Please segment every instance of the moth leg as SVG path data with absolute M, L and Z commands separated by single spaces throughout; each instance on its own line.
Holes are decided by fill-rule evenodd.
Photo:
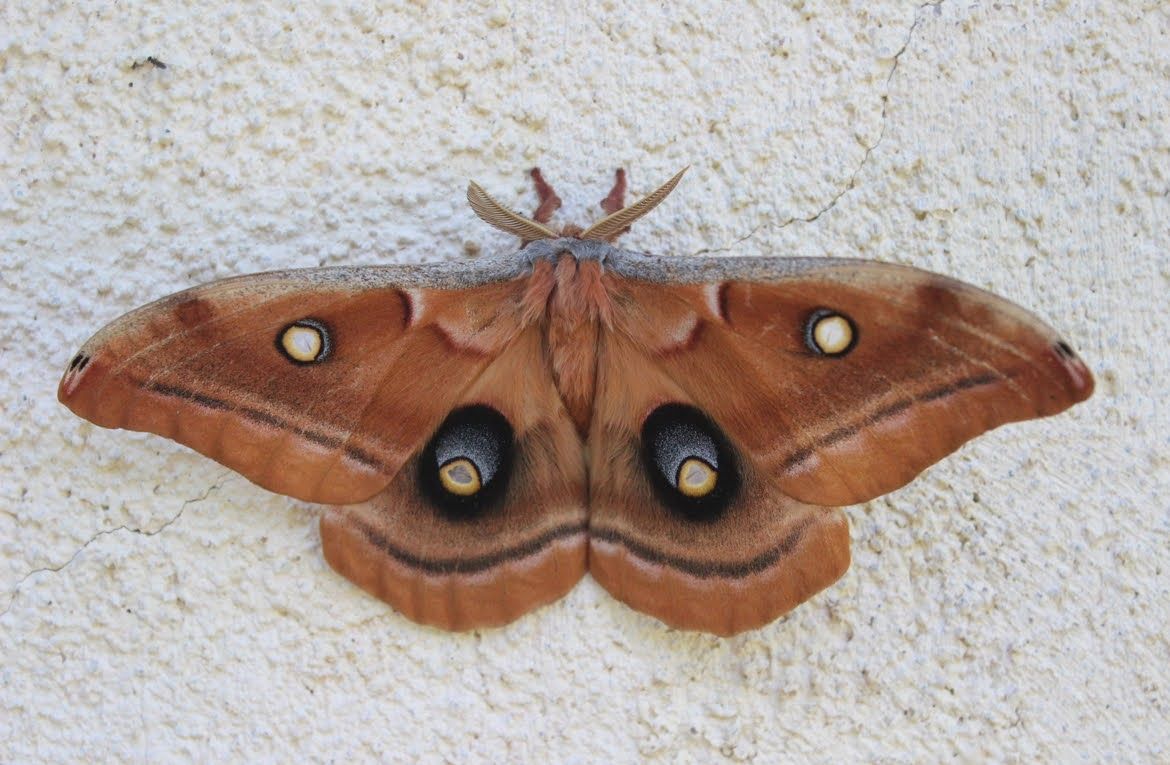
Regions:
M 618 168 L 615 173 L 615 181 L 613 187 L 605 198 L 600 202 L 600 206 L 606 214 L 612 214 L 622 209 L 625 205 L 624 199 L 627 188 L 626 179 L 624 168 Z
M 539 205 L 534 212 L 533 219 L 538 222 L 544 224 L 548 223 L 554 213 L 561 207 L 562 201 L 552 188 L 550 184 L 545 181 L 539 168 L 533 168 L 530 172 L 539 201 Z

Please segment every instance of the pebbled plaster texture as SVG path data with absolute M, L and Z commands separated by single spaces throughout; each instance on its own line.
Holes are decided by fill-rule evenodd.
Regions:
M 651 762 L 1166 762 L 1170 757 L 1170 500 L 1167 291 L 1170 287 L 1170 15 L 1162 2 L 787 1 L 780 3 L 419 3 L 393 9 L 362 1 L 285 4 L 12 2 L 0 15 L 0 762 L 143 761 Z M 566 199 L 560 220 L 588 222 L 619 164 L 642 194 L 687 163 L 693 169 L 673 196 L 623 240 L 624 246 L 678 257 L 699 252 L 871 257 L 945 272 L 1012 298 L 1043 316 L 1070 339 L 1098 374 L 1095 398 L 1057 418 L 1007 427 L 980 438 L 896 493 L 850 510 L 855 562 L 842 581 L 772 626 L 731 639 L 676 632 L 619 604 L 587 578 L 565 599 L 502 629 L 455 635 L 413 625 L 331 572 L 321 559 L 315 507 L 268 494 L 212 462 L 161 438 L 97 429 L 55 403 L 55 383 L 75 348 L 102 324 L 132 307 L 186 286 L 244 272 L 301 266 L 468 260 L 515 245 L 475 220 L 462 198 L 469 177 L 521 209 L 534 204 L 524 170 L 539 163 Z

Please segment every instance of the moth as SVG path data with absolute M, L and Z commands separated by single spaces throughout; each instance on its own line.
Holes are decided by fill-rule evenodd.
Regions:
M 839 508 L 893 491 L 971 438 L 1003 423 L 1052 415 L 1090 397 L 1094 382 L 1088 367 L 1050 327 L 1012 303 L 964 283 L 913 268 L 860 260 L 768 257 L 659 257 L 618 248 L 614 240 L 673 191 L 683 172 L 643 199 L 626 207 L 623 171 L 601 205 L 606 215 L 588 228 L 548 226 L 561 201 L 536 169 L 531 171 L 540 203 L 531 219 L 508 209 L 472 182 L 467 198 L 480 219 L 522 240 L 519 251 L 470 263 L 289 270 L 236 277 L 180 292 L 124 315 L 97 333 L 68 364 L 58 398 L 75 413 L 101 426 L 153 432 L 192 447 L 272 491 L 328 506 L 319 521 L 324 556 L 335 570 L 416 622 L 457 630 L 502 625 L 567 593 L 587 571 L 618 600 L 678 628 L 730 635 L 767 624 L 839 579 L 850 564 L 848 519 Z

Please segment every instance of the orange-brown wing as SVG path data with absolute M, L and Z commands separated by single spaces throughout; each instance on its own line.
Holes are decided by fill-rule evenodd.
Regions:
M 949 279 L 908 268 L 852 261 L 708 260 L 671 272 L 652 263 L 616 263 L 608 283 L 613 302 L 613 329 L 602 338 L 594 422 L 588 439 L 591 464 L 591 572 L 615 596 L 676 626 L 728 634 L 764 624 L 833 582 L 848 566 L 848 531 L 842 514 L 827 507 L 861 502 L 897 488 L 967 440 L 999 424 L 1052 414 L 1088 397 L 1093 387 L 1089 370 L 1047 326 L 1009 302 Z
M 776 477 L 752 459 L 705 411 L 705 402 L 694 398 L 646 353 L 651 350 L 616 332 L 603 335 L 598 364 L 597 398 L 588 443 L 590 466 L 590 529 L 589 570 L 593 577 L 618 599 L 673 626 L 729 635 L 767 623 L 839 578 L 849 566 L 849 529 L 842 511 L 803 504 L 784 494 Z
M 475 379 L 521 330 L 519 300 L 526 282 L 511 275 L 459 274 L 441 267 L 316 269 L 243 276 L 187 290 L 129 313 L 101 330 L 74 357 L 59 386 L 59 399 L 75 413 L 101 426 L 146 431 L 169 437 L 223 463 L 265 488 L 308 501 L 345 503 L 366 500 L 384 488 Z
M 323 550 L 333 568 L 415 621 L 455 630 L 501 625 L 568 592 L 586 571 L 586 481 L 583 445 L 555 389 L 543 352 L 539 326 L 527 328 L 456 401 L 455 406 L 383 492 L 363 504 L 330 508 L 321 519 Z

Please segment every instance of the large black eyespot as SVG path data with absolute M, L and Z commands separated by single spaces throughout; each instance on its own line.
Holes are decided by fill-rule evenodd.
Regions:
M 692 521 L 713 521 L 719 518 L 734 498 L 739 488 L 740 478 L 737 462 L 733 451 L 719 428 L 702 412 L 690 406 L 674 403 L 658 407 L 647 418 L 642 427 L 642 454 L 644 464 L 659 498 L 667 507 Z
M 445 420 L 421 454 L 419 465 L 419 482 L 425 496 L 444 514 L 453 520 L 466 520 L 476 517 L 495 502 L 503 493 L 510 473 L 514 440 L 513 430 L 504 416 L 488 406 L 475 405 L 453 411 Z
M 855 347 L 858 337 L 858 330 L 852 319 L 840 312 L 824 308 L 820 308 L 813 311 L 806 320 L 803 331 L 804 341 L 807 348 L 817 355 L 833 357 L 843 356 L 848 353 Z

